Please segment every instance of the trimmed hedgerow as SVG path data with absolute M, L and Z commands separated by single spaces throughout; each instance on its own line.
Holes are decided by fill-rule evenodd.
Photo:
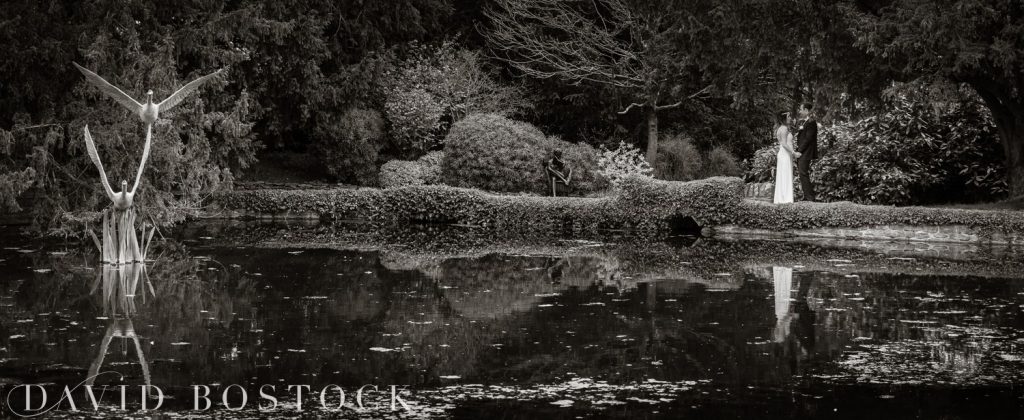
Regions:
M 739 200 L 740 180 L 733 178 L 713 178 L 689 183 L 671 183 L 659 181 L 631 180 L 620 196 L 597 198 L 496 195 L 476 190 L 437 185 L 410 186 L 387 189 L 359 189 L 307 191 L 267 190 L 235 191 L 220 194 L 213 199 L 221 209 L 247 215 L 315 214 L 336 219 L 358 219 L 376 222 L 399 222 L 422 221 L 464 224 L 498 229 L 527 231 L 561 229 L 568 230 L 627 229 L 650 230 L 666 229 L 671 218 L 678 216 L 691 216 L 703 223 L 718 223 Z
M 394 223 L 423 221 L 473 225 L 499 230 L 528 232 L 560 230 L 587 231 L 606 229 L 667 230 L 675 217 L 688 216 L 704 227 L 726 225 L 778 231 L 817 228 L 850 228 L 889 225 L 935 226 L 966 225 L 982 233 L 1024 233 L 1024 212 L 934 208 L 870 206 L 850 203 L 801 203 L 777 205 L 742 199 L 743 182 L 737 178 L 718 177 L 689 182 L 676 182 L 627 177 L 623 181 L 617 195 L 600 198 L 561 197 L 557 198 L 519 195 L 495 195 L 478 190 L 436 185 L 409 186 L 389 189 L 289 190 L 255 190 L 224 192 L 214 197 L 216 207 L 243 216 L 265 216 L 295 214 L 313 214 L 336 219 L 357 219 L 375 222 Z
M 791 204 L 777 205 L 756 201 L 741 201 L 735 210 L 728 224 L 749 228 L 774 230 L 778 231 L 796 229 L 829 228 L 850 228 L 891 225 L 932 226 L 964 225 L 976 229 L 982 233 L 1024 233 L 1024 212 L 920 207 L 899 207 L 855 204 L 850 202 L 822 203 L 810 202 L 800 202 Z
M 235 191 L 218 195 L 214 202 L 223 210 L 240 212 L 242 216 L 249 215 L 317 214 L 336 219 L 359 219 L 374 222 L 438 222 L 471 225 L 498 229 L 519 230 L 549 230 L 554 229 L 595 230 L 599 227 L 634 227 L 642 224 L 638 216 L 615 204 L 616 198 L 551 198 L 531 196 L 509 196 L 493 195 L 477 190 L 434 185 L 430 186 L 411 186 L 386 189 L 331 190 L 311 191 L 265 190 Z
M 733 219 L 735 211 L 742 199 L 744 185 L 741 179 L 728 177 L 715 177 L 689 182 L 676 182 L 659 180 L 636 176 L 631 176 L 621 179 L 619 193 L 622 201 L 634 209 L 656 219 L 671 217 L 676 215 L 689 216 L 703 226 L 711 226 L 728 222 Z

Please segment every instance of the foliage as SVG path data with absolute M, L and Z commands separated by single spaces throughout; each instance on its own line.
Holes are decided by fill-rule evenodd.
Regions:
M 636 175 L 630 175 L 620 180 L 619 189 L 621 199 L 636 211 L 646 215 L 652 220 L 668 220 L 674 217 L 683 216 L 691 217 L 701 226 L 712 226 L 730 221 L 737 205 L 742 199 L 743 182 L 740 178 L 713 177 L 695 181 L 685 182 L 664 181 Z
M 380 173 L 380 183 L 383 188 L 392 188 L 406 186 L 438 184 L 440 179 L 441 162 L 445 153 L 435 151 L 427 154 L 414 161 L 392 160 L 381 166 Z
M 849 202 L 830 203 L 800 202 L 792 204 L 778 205 L 755 201 L 744 201 L 738 205 L 730 224 L 747 228 L 781 231 L 793 229 L 832 228 L 853 228 L 890 225 L 931 226 L 946 226 L 963 225 L 977 229 L 985 234 L 998 233 L 1019 233 L 1024 232 L 1024 215 L 1014 211 L 969 210 L 963 209 L 921 207 L 901 207 L 854 204 Z
M 734 155 L 724 147 L 719 146 L 714 148 L 709 152 L 705 163 L 703 167 L 703 174 L 705 177 L 714 176 L 736 177 L 741 175 L 741 169 Z
M 35 172 L 33 168 L 29 167 L 21 171 L 15 171 L 7 173 L 0 173 L 0 213 L 14 213 L 22 210 L 16 199 L 25 191 L 29 189 L 34 181 L 35 177 Z
M 133 178 L 139 164 L 145 129 L 139 118 L 102 94 L 69 65 L 74 60 L 91 69 L 138 99 L 148 89 L 155 91 L 155 99 L 163 99 L 194 77 L 247 60 L 248 52 L 222 41 L 233 37 L 239 15 L 190 5 L 166 8 L 159 4 L 141 3 L 128 7 L 122 2 L 100 0 L 81 4 L 17 2 L 0 4 L 0 15 L 12 17 L 0 25 L 0 54 L 7 58 L 0 65 L 5 82 L 0 84 L 0 126 L 10 133 L 0 164 L 0 173 L 33 169 L 36 179 L 29 193 L 33 198 L 29 211 L 38 230 L 66 228 L 64 233 L 81 233 L 80 226 L 64 223 L 81 217 L 63 217 L 71 213 L 89 212 L 107 204 L 95 168 L 86 154 L 81 130 L 88 123 L 111 183 Z M 256 108 L 250 92 L 237 80 L 238 70 L 232 67 L 159 120 L 153 128 L 152 149 L 136 204 L 156 224 L 169 224 L 197 211 L 201 198 L 212 191 L 230 187 L 233 175 L 253 162 L 259 146 L 251 134 Z
M 1024 78 L 1020 77 L 1024 59 L 1024 27 L 1018 23 L 1024 19 L 1024 11 L 1019 2 L 972 0 L 956 1 L 895 0 L 880 3 L 870 2 L 845 2 L 840 16 L 856 40 L 856 46 L 871 55 L 864 72 L 878 74 L 885 80 L 948 81 L 967 84 L 976 91 L 991 112 L 1006 152 L 1005 173 L 1011 195 L 1024 194 Z M 898 182 L 913 183 L 913 179 Z
M 697 148 L 693 144 L 691 138 L 682 134 L 677 134 L 660 144 L 660 151 L 654 166 L 655 178 L 672 181 L 687 181 L 697 179 L 703 171 L 703 160 Z
M 901 204 L 999 199 L 1006 192 L 1006 185 L 1003 177 L 1003 157 L 996 138 L 995 128 L 989 113 L 968 95 L 947 103 L 944 109 L 937 110 L 927 98 L 922 98 L 916 85 L 908 85 L 895 90 L 887 111 L 853 123 L 834 125 L 821 131 L 824 142 L 831 145 L 822 158 L 815 162 L 811 177 L 819 188 L 821 197 L 833 200 L 848 200 L 866 203 Z
M 484 33 L 490 48 L 516 70 L 536 79 L 556 79 L 572 85 L 585 84 L 605 88 L 621 96 L 625 103 L 620 105 L 624 114 L 635 107 L 646 115 L 647 140 L 646 159 L 656 161 L 658 134 L 657 113 L 708 97 L 713 87 L 731 86 L 734 70 L 742 68 L 747 36 L 742 34 L 735 42 L 731 37 L 739 26 L 735 20 L 743 10 L 733 4 L 709 1 L 690 1 L 684 7 L 673 1 L 604 0 L 589 2 L 564 2 L 544 0 L 495 0 L 484 10 L 491 23 Z
M 343 181 L 360 185 L 376 185 L 376 163 L 379 150 L 382 148 L 385 135 L 384 119 L 377 111 L 355 108 L 351 108 L 341 115 L 337 123 L 321 126 L 321 130 L 332 131 L 318 136 L 316 147 L 317 154 L 330 174 Z
M 223 210 L 251 216 L 261 216 L 292 213 L 297 214 L 311 213 L 336 219 L 359 219 L 383 223 L 428 221 L 472 225 L 493 230 L 518 232 L 559 231 L 565 229 L 591 232 L 601 229 L 665 230 L 669 228 L 670 220 L 679 215 L 689 215 L 711 225 L 726 221 L 740 199 L 739 190 L 743 183 L 737 178 L 715 178 L 685 183 L 660 181 L 632 176 L 625 180 L 621 196 L 594 198 L 493 195 L 479 190 L 439 186 L 410 186 L 386 189 L 304 190 L 255 190 L 227 192 L 216 196 L 215 203 Z
M 519 89 L 499 82 L 495 75 L 487 70 L 477 52 L 457 48 L 453 42 L 447 41 L 437 45 L 412 44 L 406 58 L 384 73 L 380 89 L 385 100 L 384 107 L 394 147 L 398 154 L 421 154 L 440 145 L 452 123 L 460 120 L 470 113 L 490 113 L 505 116 L 515 115 L 530 106 Z
M 599 173 L 607 179 L 612 185 L 617 187 L 623 179 L 629 176 L 636 176 L 644 178 L 651 178 L 654 171 L 641 153 L 638 148 L 629 143 L 621 142 L 615 150 L 603 149 L 598 160 Z
M 604 178 L 596 172 L 597 155 L 593 148 L 587 145 L 577 145 L 554 138 L 548 138 L 535 127 L 527 123 L 511 120 L 495 114 L 474 114 L 455 124 L 447 137 L 441 177 L 446 185 L 480 188 L 488 191 L 545 193 L 549 187 L 544 167 L 554 150 L 562 150 L 564 162 L 574 171 L 569 190 L 583 194 L 600 190 L 606 187 Z
M 847 203 L 815 203 L 807 202 L 779 205 L 741 200 L 741 179 L 716 177 L 692 182 L 676 182 L 629 176 L 622 181 L 619 195 L 599 198 L 564 198 L 494 195 L 477 190 L 440 186 L 413 186 L 388 189 L 298 190 L 253 190 L 222 192 L 214 196 L 215 207 L 239 217 L 246 217 L 311 213 L 336 219 L 359 219 L 380 223 L 431 221 L 472 225 L 492 231 L 525 233 L 563 231 L 594 232 L 600 229 L 637 229 L 647 231 L 669 230 L 671 220 L 679 216 L 691 216 L 702 226 L 711 227 L 725 225 L 779 231 L 829 227 L 833 228 L 890 225 L 935 226 L 965 225 L 984 233 L 1024 233 L 1024 215 L 1013 211 L 988 211 L 940 208 L 876 206 Z
M 567 166 L 572 169 L 572 180 L 569 187 L 570 191 L 584 194 L 602 191 L 609 187 L 609 181 L 599 170 L 598 164 L 599 160 L 598 151 L 590 145 L 583 143 L 571 143 L 553 136 L 547 138 L 546 150 L 561 151 L 563 160 Z M 544 183 L 545 193 L 548 186 L 547 182 Z
M 411 90 L 398 90 L 388 93 L 385 105 L 385 111 L 389 124 L 389 136 L 395 151 L 402 154 L 421 153 L 437 146 L 438 141 L 436 134 L 441 130 L 442 105 L 429 93 L 423 89 L 416 88 Z
M 445 184 L 463 187 L 473 187 L 491 191 L 504 192 L 543 191 L 544 179 L 543 164 L 547 157 L 542 148 L 545 140 L 544 134 L 530 124 L 512 120 L 493 114 L 475 114 L 464 119 L 453 126 L 445 141 L 445 156 L 442 162 L 442 178 Z
M 770 145 L 757 150 L 749 161 L 747 170 L 744 175 L 744 179 L 748 182 L 753 182 L 757 183 L 766 182 L 773 182 L 775 178 L 775 171 L 777 163 L 777 157 L 779 146 L 775 145 Z M 796 170 L 794 161 L 794 175 Z

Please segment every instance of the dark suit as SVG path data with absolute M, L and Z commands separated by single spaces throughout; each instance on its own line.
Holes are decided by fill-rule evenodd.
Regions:
M 817 140 L 818 128 L 816 120 L 809 117 L 797 134 L 797 152 L 801 153 L 798 163 L 798 171 L 804 200 L 811 201 L 815 201 L 815 196 L 810 177 L 810 167 L 813 159 L 817 159 Z

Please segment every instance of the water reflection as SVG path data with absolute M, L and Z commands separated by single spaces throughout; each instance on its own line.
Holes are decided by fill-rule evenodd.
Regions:
M 425 248 L 372 250 L 203 246 L 200 238 L 190 249 L 173 242 L 158 244 L 163 256 L 150 266 L 105 267 L 97 273 L 82 264 L 90 255 L 0 252 L 12 269 L 0 273 L 3 310 L 0 376 L 26 382 L 74 383 L 109 368 L 125 370 L 126 380 L 158 385 L 171 395 L 187 393 L 191 384 L 337 384 L 347 387 L 369 384 L 411 384 L 417 391 L 469 384 L 498 384 L 527 392 L 553 384 L 603 383 L 616 389 L 662 381 L 688 388 L 701 384 L 728 389 L 785 389 L 814 394 L 824 384 L 848 382 L 983 384 L 987 386 L 1017 383 L 1022 355 L 1024 278 L 921 273 L 930 266 L 910 262 L 895 273 L 879 268 L 896 264 L 855 254 L 830 262 L 832 257 L 755 243 L 746 251 L 731 243 L 704 241 L 693 249 L 658 243 L 624 244 L 577 241 L 527 252 L 497 252 L 470 247 L 447 253 Z M 752 256 L 774 247 L 796 255 L 791 262 L 752 263 Z
M 132 317 L 137 313 L 136 300 L 136 292 L 140 290 L 144 281 L 150 294 L 155 297 L 155 293 L 146 274 L 146 265 L 142 263 L 131 263 L 122 265 L 103 264 L 92 290 L 93 295 L 97 290 L 97 286 L 101 286 L 100 295 L 102 302 L 104 318 L 108 318 L 107 327 L 99 346 L 98 354 L 90 365 L 85 382 L 86 385 L 93 385 L 100 374 L 111 343 L 115 338 L 119 339 L 122 358 L 128 356 L 127 342 L 132 341 L 137 361 L 142 373 L 145 385 L 152 385 L 149 365 L 146 360 L 144 351 L 133 323 Z M 143 288 L 140 300 L 144 303 L 147 291 Z
M 776 323 L 773 333 L 773 338 L 776 343 L 782 343 L 789 335 L 789 331 L 792 315 L 790 309 L 790 296 L 792 285 L 793 269 L 790 267 L 777 267 L 772 267 L 773 276 L 772 280 L 774 289 L 774 304 Z

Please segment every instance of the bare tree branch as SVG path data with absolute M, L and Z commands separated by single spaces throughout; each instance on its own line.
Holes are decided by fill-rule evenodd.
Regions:
M 636 102 L 632 103 L 623 110 L 618 112 L 618 114 L 625 114 L 629 112 L 633 107 L 642 107 L 646 105 L 641 103 L 634 103 Z

